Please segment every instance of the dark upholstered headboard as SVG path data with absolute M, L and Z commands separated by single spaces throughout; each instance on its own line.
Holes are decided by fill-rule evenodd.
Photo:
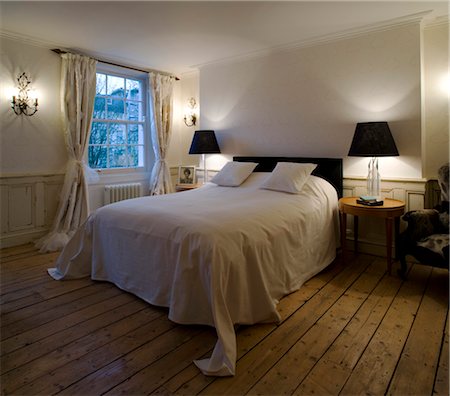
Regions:
M 239 162 L 257 162 L 259 165 L 255 168 L 254 172 L 271 172 L 275 167 L 278 162 L 312 163 L 317 164 L 317 168 L 313 171 L 313 175 L 321 177 L 331 183 L 337 191 L 339 197 L 343 197 L 343 170 L 342 159 L 334 158 L 319 158 L 297 157 L 257 157 L 237 156 L 232 159 Z

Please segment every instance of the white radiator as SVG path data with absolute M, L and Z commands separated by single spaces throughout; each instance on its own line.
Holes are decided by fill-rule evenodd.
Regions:
M 104 196 L 104 205 L 127 199 L 141 197 L 142 195 L 142 183 L 129 183 L 127 184 L 105 185 Z

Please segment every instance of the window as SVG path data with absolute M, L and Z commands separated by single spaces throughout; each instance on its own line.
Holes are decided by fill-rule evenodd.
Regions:
M 91 132 L 88 150 L 88 162 L 90 167 L 94 169 L 112 169 L 145 167 L 145 137 L 146 133 L 145 110 L 145 80 L 134 77 L 102 72 L 96 72 L 96 94 Z

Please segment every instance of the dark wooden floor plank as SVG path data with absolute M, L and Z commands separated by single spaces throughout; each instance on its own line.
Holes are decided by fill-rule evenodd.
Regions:
M 207 386 L 215 378 L 202 375 L 199 371 L 192 363 L 192 356 L 196 356 L 197 359 L 202 359 L 211 355 L 212 347 L 207 349 L 202 338 L 204 336 L 200 335 L 195 338 L 200 338 L 200 343 L 197 347 L 193 342 L 191 348 L 195 348 L 196 353 L 205 352 L 200 354 L 191 353 L 191 358 L 189 364 L 175 353 L 167 356 L 156 364 L 148 367 L 111 391 L 112 394 L 123 393 L 127 394 L 137 392 L 139 388 L 144 389 L 151 389 L 151 393 L 172 393 L 185 384 L 183 388 L 184 392 L 192 393 L 194 383 L 200 384 L 201 389 Z M 342 266 L 336 265 L 308 282 L 302 287 L 302 293 L 293 293 L 285 297 L 278 306 L 282 322 L 285 320 L 302 305 L 336 274 L 342 269 Z M 237 353 L 238 359 L 272 331 L 276 328 L 276 324 L 261 324 L 257 325 L 240 327 L 237 332 Z M 164 360 L 171 362 L 179 362 L 179 366 L 185 365 L 185 368 L 174 370 L 177 371 L 174 375 L 172 370 L 158 369 L 159 365 L 165 366 Z M 154 389 L 150 387 L 152 380 L 159 386 Z M 182 354 L 184 348 L 180 348 Z M 215 345 L 213 341 L 210 346 Z M 148 378 L 152 378 L 151 382 Z
M 99 349 L 111 343 L 143 325 L 161 316 L 157 310 L 150 309 L 142 302 L 134 301 L 124 309 L 116 311 L 121 315 L 116 322 L 95 331 L 66 345 L 64 349 L 57 349 L 38 360 L 34 360 L 10 372 L 3 376 L 2 385 L 3 390 L 8 393 L 29 394 L 29 390 L 33 394 L 46 394 L 46 391 L 39 388 L 39 384 L 47 386 L 49 382 L 48 373 L 70 364 L 71 362 L 78 361 L 91 353 L 97 353 Z
M 273 332 L 239 360 L 237 373 L 235 377 L 217 379 L 202 391 L 201 394 L 246 394 L 266 373 L 314 324 L 320 318 L 361 274 L 373 259 L 369 261 L 362 261 L 346 268 L 304 305 L 287 321 L 283 323 Z
M 344 266 L 340 260 L 336 260 L 334 263 L 315 277 L 306 282 L 297 292 L 290 294 L 281 300 L 277 307 L 281 317 L 281 323 L 286 320 L 317 293 L 338 274 L 343 270 Z M 161 387 L 177 394 L 197 394 L 214 381 L 214 377 L 207 377 L 200 373 L 197 368 L 191 365 Z M 258 324 L 253 326 L 244 326 L 238 329 L 237 334 L 237 359 L 238 363 L 243 356 L 277 328 L 280 324 Z M 201 358 L 211 356 L 210 352 Z M 187 381 L 183 380 L 188 377 Z
M 20 290 L 32 288 L 41 283 L 45 283 L 49 280 L 49 276 L 46 271 L 41 270 L 36 274 L 27 274 L 27 276 L 21 276 L 21 281 L 15 281 L 5 282 L 1 287 L 0 295 L 4 295 L 10 293 L 14 293 Z
M 113 307 L 113 303 L 106 312 L 99 311 L 99 315 L 93 317 L 81 323 L 61 331 L 56 334 L 30 344 L 25 346 L 2 357 L 1 364 L 2 373 L 7 372 L 46 355 L 56 350 L 66 352 L 70 343 L 87 336 L 124 318 L 129 317 L 145 308 L 141 301 L 135 300 Z M 42 362 L 41 358 L 38 363 Z
M 181 326 L 167 320 L 167 309 L 153 307 L 108 283 L 92 281 L 88 279 L 58 282 L 47 276 L 46 269 L 53 266 L 58 253 L 40 254 L 30 245 L 0 251 L 1 318 L 0 379 L 3 394 L 30 395 L 48 395 L 58 393 L 77 395 L 156 394 L 172 395 L 215 394 L 291 394 L 338 395 L 357 394 L 448 395 L 449 386 L 448 327 L 448 271 L 413 264 L 407 281 L 385 274 L 385 260 L 367 255 L 348 255 L 345 263 L 339 258 L 324 271 L 310 280 L 298 291 L 282 299 L 277 308 L 281 317 L 281 322 L 239 327 L 236 332 L 237 348 L 237 372 L 234 378 L 207 377 L 201 374 L 191 360 L 210 356 L 216 340 L 215 330 L 204 326 Z
M 433 392 L 433 395 L 446 396 L 450 394 L 449 389 L 449 368 L 450 370 L 449 361 L 449 316 L 447 311 L 446 325 L 445 330 L 443 337 L 438 368 L 436 375 Z
M 299 395 L 318 394 L 338 394 L 346 382 L 360 358 L 370 340 L 373 336 L 395 297 L 402 283 L 401 278 L 385 275 L 373 292 L 365 301 L 345 328 L 327 351 L 315 365 L 294 393 Z
M 0 272 L 2 275 L 2 277 L 10 274 L 25 275 L 27 272 L 27 270 L 39 268 L 46 270 L 45 263 L 52 265 L 60 253 L 56 252 L 44 254 L 39 254 L 38 252 L 34 252 L 32 255 L 25 254 L 19 258 L 15 257 L 8 261 L 1 261 L 0 268 Z
M 20 261 L 20 265 L 16 265 L 15 261 L 10 262 L 7 269 L 4 264 L 0 269 L 1 276 L 0 279 L 0 284 L 2 287 L 11 283 L 16 283 L 19 281 L 42 274 L 47 274 L 47 268 L 53 267 L 57 256 L 56 254 L 51 254 L 47 255 L 39 255 L 25 258 Z
M 110 390 L 107 394 L 115 395 L 119 394 L 126 395 L 140 394 L 144 388 L 146 393 L 153 393 L 169 379 L 183 370 L 188 366 L 192 365 L 193 358 L 198 359 L 202 357 L 206 352 L 210 351 L 216 340 L 216 335 L 214 329 L 206 329 L 192 338 L 158 360 L 139 371 L 126 380 Z
M 54 297 L 59 296 L 86 286 L 92 284 L 91 280 L 87 278 L 72 280 L 69 282 L 64 281 L 62 282 L 56 282 L 52 279 L 48 279 L 46 282 L 38 284 L 37 286 L 32 288 L 19 290 L 17 293 L 8 293 L 0 299 L 1 307 L 1 314 L 6 313 L 38 303 Z
M 281 358 L 252 388 L 248 393 L 269 395 L 276 394 L 292 394 L 303 380 L 311 369 L 321 358 L 369 296 L 384 274 L 386 269 L 385 263 L 375 260 L 372 265 L 357 278 L 349 287 L 324 314 Z
M 47 299 L 39 303 L 28 306 L 3 314 L 1 318 L 1 328 L 7 327 L 16 322 L 24 320 L 33 316 L 39 315 L 45 312 L 51 312 L 58 307 L 63 306 L 86 296 L 98 293 L 106 289 L 115 287 L 111 284 L 106 282 L 93 282 L 86 286 L 53 298 Z
M 62 305 L 57 306 L 50 310 L 38 313 L 34 313 L 33 315 L 6 326 L 2 326 L 1 331 L 1 336 L 3 340 L 23 333 L 67 315 L 73 313 L 97 303 L 109 299 L 122 293 L 120 290 L 109 285 L 100 285 L 96 289 L 96 293 L 90 293 L 77 299 Z M 82 291 L 93 290 L 89 286 L 82 289 Z
M 435 375 L 438 365 L 439 353 L 441 349 L 442 339 L 444 333 L 448 308 L 448 272 L 440 269 L 433 269 L 427 288 L 420 305 L 405 346 L 403 350 L 388 391 L 389 395 L 396 395 L 433 394 Z M 417 348 L 417 345 L 426 345 L 426 348 Z M 414 384 L 409 378 L 415 378 Z
M 418 309 L 431 272 L 431 267 L 414 266 L 409 274 L 408 282 L 404 282 L 400 290 L 362 356 L 342 390 L 342 394 L 370 394 L 375 395 L 384 394 L 388 389 L 389 384 Z
M 6 248 L 0 249 L 0 268 L 6 263 L 10 261 L 16 261 L 21 258 L 39 254 L 38 250 L 32 242 L 27 244 Z
M 84 395 L 90 393 L 100 395 L 118 385 L 149 365 L 157 361 L 168 353 L 170 353 L 181 345 L 185 343 L 203 330 L 198 326 L 176 326 L 172 324 L 172 328 L 168 327 L 169 322 L 164 320 L 160 324 L 165 327 L 164 332 L 153 334 L 147 330 L 147 334 L 151 335 L 144 344 L 141 343 L 133 348 L 121 342 L 122 348 L 120 352 L 121 356 L 82 379 L 72 386 L 68 387 L 61 392 L 61 394 Z M 127 350 L 123 349 L 123 345 L 128 346 Z M 143 338 L 137 337 L 136 341 Z
M 100 313 L 124 304 L 133 300 L 135 298 L 128 294 L 122 293 L 106 301 L 102 301 L 87 307 L 81 310 L 64 316 L 40 326 L 34 328 L 18 335 L 5 340 L 0 343 L 0 348 L 2 355 L 10 352 L 55 334 L 66 329 L 79 324 L 92 317 L 96 316 Z

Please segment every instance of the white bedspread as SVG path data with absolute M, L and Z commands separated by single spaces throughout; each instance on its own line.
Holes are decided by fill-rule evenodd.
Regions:
M 211 358 L 194 362 L 205 375 L 235 375 L 236 343 L 234 324 L 248 324 L 279 321 L 276 305 L 281 297 L 296 290 L 306 281 L 331 263 L 335 257 L 338 235 L 337 194 L 333 187 L 322 179 L 312 176 L 299 195 L 259 189 L 259 185 L 268 174 L 255 173 L 239 187 L 220 187 L 210 183 L 196 190 L 162 196 L 146 197 L 123 201 L 103 207 L 94 212 L 76 233 L 58 258 L 55 268 L 48 271 L 55 279 L 66 279 L 90 276 L 96 280 L 106 280 L 154 305 L 168 307 L 170 320 L 183 324 L 202 324 L 215 326 L 218 338 Z

